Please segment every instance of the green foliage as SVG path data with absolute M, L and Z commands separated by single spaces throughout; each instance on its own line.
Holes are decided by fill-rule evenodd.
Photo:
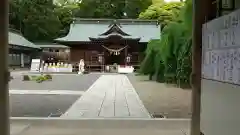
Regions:
M 173 21 L 175 21 L 176 18 L 178 18 L 179 13 L 184 4 L 183 2 L 174 2 L 166 3 L 162 1 L 154 1 L 152 5 L 148 7 L 148 9 L 143 12 L 140 13 L 139 18 L 142 19 L 157 19 L 161 23 L 162 27 L 166 26 L 169 23 Z
M 37 84 L 38 83 L 43 83 L 41 82 L 46 81 L 46 78 L 45 77 L 41 75 L 42 76 L 38 76 L 36 79 Z
M 67 35 L 67 32 L 68 34 L 70 27 L 71 22 L 72 24 L 74 14 L 76 13 L 79 8 L 79 7 L 78 3 L 64 3 L 66 4 L 61 4 L 55 7 L 54 11 L 57 15 L 59 20 L 61 23 L 61 24 L 60 30 L 58 36 L 62 36 Z
M 151 6 L 151 0 L 83 0 L 80 5 L 80 9 L 75 15 L 76 17 L 91 18 L 133 18 L 137 18 L 140 12 L 144 11 L 150 4 Z M 126 16 L 123 14 L 126 13 Z
M 47 80 L 52 80 L 52 75 L 46 74 L 48 75 L 44 75 L 44 78 Z
M 27 75 L 23 75 L 23 81 L 37 81 L 35 82 L 40 83 L 44 81 L 46 81 L 50 80 L 48 81 L 52 80 L 52 76 L 47 74 L 48 75 L 35 75 L 31 76 Z
M 157 61 L 155 73 L 156 77 L 156 81 L 160 82 L 164 82 L 165 80 L 164 75 L 165 67 L 162 60 L 159 58 L 159 56 L 156 57 L 161 60 Z
M 151 0 L 58 0 L 54 2 L 55 4 L 52 3 L 52 0 L 9 0 L 9 19 L 10 27 L 21 31 L 24 36 L 31 41 L 40 42 L 51 41 L 55 38 L 65 36 L 68 32 L 71 24 L 74 17 L 91 18 L 137 18 L 140 12 L 141 12 L 148 8 L 149 5 L 151 5 Z
M 47 74 L 48 75 L 41 75 L 36 77 L 34 81 L 36 81 L 38 83 L 42 83 L 44 81 L 51 81 L 52 80 L 52 76 Z
M 154 50 L 158 48 L 159 48 L 160 42 L 160 40 L 152 40 L 150 41 L 149 41 L 148 45 L 146 46 L 148 46 L 145 52 L 145 54 L 151 53 L 149 52 L 153 50 Z
M 154 49 L 159 47 L 157 47 L 159 44 L 159 40 L 151 40 L 148 44 L 148 46 L 145 52 L 146 55 L 144 60 L 141 64 L 139 71 L 140 73 L 145 74 L 154 74 L 156 66 L 154 65 L 155 63 L 155 59 L 156 61 L 155 57 L 157 53 L 157 50 Z
M 53 6 L 51 2 L 53 2 L 50 0 L 11 0 L 10 5 L 10 24 L 15 25 L 17 29 L 21 30 L 24 36 L 28 37 L 28 39 L 33 41 L 42 40 L 51 40 L 57 37 L 57 34 L 59 31 L 61 24 L 56 13 L 54 11 L 53 13 L 54 5 Z
M 177 83 L 180 88 L 183 84 L 188 86 L 190 83 L 190 76 L 192 68 L 191 67 L 192 56 L 191 52 L 192 42 L 192 33 L 191 35 L 192 29 L 192 4 L 191 0 L 187 0 L 185 6 L 180 10 L 179 17 L 174 21 L 170 22 L 167 26 L 163 28 L 161 40 L 155 42 L 156 44 L 149 42 L 147 49 L 145 58 L 141 65 L 141 70 L 142 68 L 143 73 L 151 75 L 153 69 L 156 76 L 156 80 L 160 82 L 173 83 Z M 147 70 L 147 65 L 152 65 L 156 68 L 151 68 Z M 155 52 L 154 54 L 151 52 Z
M 32 41 L 51 41 L 56 38 L 63 35 L 66 35 L 69 29 L 69 26 L 72 21 L 73 15 L 73 11 L 78 8 L 78 4 L 68 3 L 72 5 L 65 4 L 55 5 L 52 4 L 52 0 L 10 0 L 9 5 L 9 19 L 10 27 L 21 31 L 26 38 Z

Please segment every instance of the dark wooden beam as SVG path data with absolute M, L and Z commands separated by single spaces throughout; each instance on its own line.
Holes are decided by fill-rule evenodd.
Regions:
M 8 135 L 10 134 L 9 127 L 9 101 L 8 96 L 9 98 L 8 87 L 9 76 L 8 67 L 8 62 L 7 64 L 8 56 L 8 14 L 8 1 L 6 0 L 0 0 L 0 42 L 0 64 L 1 62 L 0 71 L 0 105 L 1 109 L 0 114 L 0 134 L 3 135 Z
M 210 19 L 209 16 L 211 9 L 212 5 L 212 1 L 210 0 L 192 0 L 193 2 L 193 39 L 192 44 L 193 42 L 192 53 L 192 74 L 191 78 L 192 88 L 192 112 L 191 131 L 191 135 L 200 135 L 200 122 L 201 102 L 201 73 L 202 53 L 202 25 Z

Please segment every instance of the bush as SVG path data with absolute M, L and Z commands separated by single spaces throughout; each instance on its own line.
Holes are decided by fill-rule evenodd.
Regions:
M 44 75 L 44 78 L 47 80 L 52 80 L 52 75 L 46 74 L 48 75 Z
M 31 80 L 29 76 L 27 75 L 23 75 L 23 81 L 30 81 Z
M 36 78 L 36 82 L 39 83 L 40 83 L 46 80 L 47 79 L 43 76 L 39 76 Z

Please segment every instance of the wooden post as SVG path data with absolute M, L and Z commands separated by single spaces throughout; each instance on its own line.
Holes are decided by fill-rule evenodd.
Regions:
M 9 129 L 9 102 L 8 83 L 9 79 L 8 62 L 7 63 L 8 57 L 8 14 L 8 1 L 6 0 L 1 0 L 0 3 L 0 14 L 1 12 L 0 18 L 1 16 L 0 25 L 0 64 L 1 62 L 0 71 L 0 105 L 1 109 L 0 114 L 0 131 L 1 135 L 8 135 L 10 134 Z
M 126 60 L 128 53 L 128 47 L 126 47 L 125 50 L 125 56 L 124 57 L 125 61 L 125 65 L 127 65 L 127 58 Z
M 191 135 L 200 135 L 200 122 L 201 102 L 201 80 L 202 52 L 202 25 L 207 21 L 209 9 L 211 2 L 210 0 L 192 0 L 193 2 L 193 39 L 192 44 L 193 42 L 192 53 L 192 74 L 191 78 L 192 90 L 192 112 L 191 131 Z

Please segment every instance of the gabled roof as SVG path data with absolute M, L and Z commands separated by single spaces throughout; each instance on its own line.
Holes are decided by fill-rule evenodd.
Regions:
M 9 30 L 8 35 L 9 44 L 11 45 L 15 45 L 18 46 L 31 48 L 40 49 L 40 47 L 36 46 L 36 45 L 29 41 L 20 34 L 21 33 L 15 30 Z
M 109 30 L 109 25 L 112 26 L 111 24 L 115 24 L 112 22 L 114 22 L 119 25 L 120 30 L 118 30 L 118 34 L 127 35 L 125 34 L 130 35 L 134 37 L 139 37 L 140 39 L 139 43 L 140 42 L 148 42 L 152 39 L 160 39 L 160 26 L 158 22 L 159 21 L 152 20 L 148 20 L 128 19 L 116 19 L 118 20 L 110 19 L 75 19 L 73 23 L 70 26 L 70 30 L 67 36 L 61 38 L 55 39 L 56 41 L 61 42 L 83 42 L 90 41 L 89 37 L 96 37 L 106 35 L 111 33 L 111 28 L 113 29 L 111 26 Z M 115 27 L 114 27 L 115 30 L 117 28 Z
M 117 34 L 125 36 L 130 36 L 130 35 L 121 30 L 121 26 L 116 23 L 113 24 L 109 26 L 110 28 L 105 32 L 99 35 L 104 36 L 106 36 L 111 34 L 115 32 Z
M 55 43 L 48 43 L 38 42 L 40 43 L 35 43 L 38 47 L 43 48 L 70 48 L 67 46 Z
M 110 28 L 108 30 L 101 34 L 97 36 L 93 36 L 88 38 L 92 41 L 109 41 L 110 39 L 114 39 L 114 41 L 126 41 L 131 40 L 140 41 L 141 37 L 135 37 L 131 35 L 126 33 L 121 29 L 123 27 L 115 21 L 114 20 L 113 24 L 109 25 Z
M 103 35 L 94 37 L 89 37 L 90 40 L 95 41 L 99 41 L 109 39 L 113 37 L 114 38 L 116 38 L 122 40 L 133 40 L 140 41 L 141 38 L 139 37 L 128 36 L 124 36 L 120 34 L 116 33 L 110 33 L 112 34 L 105 35 L 101 36 Z

